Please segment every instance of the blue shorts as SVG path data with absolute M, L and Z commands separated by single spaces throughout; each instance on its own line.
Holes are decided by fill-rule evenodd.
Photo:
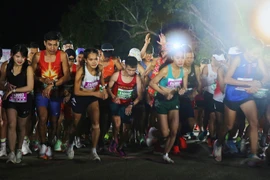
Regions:
M 110 107 L 112 115 L 113 116 L 120 116 L 121 120 L 121 122 L 127 124 L 131 124 L 132 120 L 132 117 L 131 116 L 127 116 L 125 113 L 125 109 L 127 106 L 128 105 L 118 104 L 117 104 L 113 102 L 110 103 Z
M 38 109 L 40 107 L 44 107 L 48 108 L 49 112 L 51 116 L 56 116 L 56 117 L 60 116 L 61 105 L 62 101 L 63 101 L 61 97 L 56 98 L 54 97 L 49 99 L 45 97 L 43 97 L 41 93 L 37 93 L 36 95 L 35 93 L 35 98 L 36 108 Z

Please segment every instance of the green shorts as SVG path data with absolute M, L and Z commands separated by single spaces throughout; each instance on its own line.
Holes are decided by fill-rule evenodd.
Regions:
M 160 114 L 168 114 L 169 111 L 174 110 L 179 110 L 179 99 L 177 95 L 176 95 L 170 100 L 166 100 L 162 95 L 158 94 L 155 98 L 155 100 L 154 105 L 157 113 Z

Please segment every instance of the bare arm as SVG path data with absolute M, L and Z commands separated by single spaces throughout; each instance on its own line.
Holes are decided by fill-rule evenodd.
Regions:
M 183 69 L 184 73 L 183 82 L 183 87 L 181 87 L 185 90 L 187 90 L 188 80 L 188 72 L 184 67 Z
M 141 58 L 143 59 L 145 57 L 147 48 L 151 40 L 150 35 L 150 33 L 148 33 L 145 38 L 145 42 L 143 48 L 141 50 Z
M 93 91 L 85 91 L 81 89 L 82 77 L 83 71 L 82 67 L 83 68 L 82 66 L 76 73 L 74 84 L 74 94 L 77 96 L 95 96 L 96 93 Z
M 6 78 L 6 69 L 8 62 L 7 61 L 3 63 L 1 67 L 1 71 L 0 82 L 0 88 L 1 90 L 5 90 Z
M 142 98 L 142 83 L 140 78 L 137 74 L 136 78 L 137 92 L 137 97 L 134 101 L 134 105 L 138 104 Z
M 123 68 L 120 62 L 120 59 L 118 58 L 114 58 L 113 60 L 114 64 L 116 67 L 118 71 L 122 70 Z
M 158 84 L 159 84 L 160 80 L 165 77 L 166 77 L 166 76 L 168 73 L 168 67 L 163 68 L 150 82 L 149 85 L 155 90 L 159 93 L 163 95 L 165 95 L 167 92 L 160 88 Z
M 119 76 L 119 72 L 114 73 L 111 77 L 110 80 L 110 82 L 109 80 L 107 91 L 108 89 L 108 94 L 114 99 L 116 96 L 112 93 L 111 89 L 114 85 L 117 80 L 118 76 Z
M 217 79 L 220 86 L 220 88 L 222 92 L 223 93 L 224 93 L 225 87 L 226 85 L 224 81 L 224 75 L 225 73 L 224 68 L 226 67 L 220 67 L 217 71 Z
M 70 72 L 68 62 L 67 54 L 61 51 L 61 59 L 62 65 L 63 77 L 60 78 L 55 84 L 55 86 L 59 86 L 64 84 L 65 82 L 69 81 L 71 77 L 70 76 Z
M 200 93 L 202 89 L 202 85 L 200 75 L 201 74 L 199 66 L 195 65 L 195 71 L 196 77 L 198 84 L 197 89 L 198 93 Z

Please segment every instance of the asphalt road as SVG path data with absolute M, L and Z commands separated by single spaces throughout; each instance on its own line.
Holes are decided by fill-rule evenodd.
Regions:
M 124 159 L 113 154 L 106 153 L 100 156 L 103 161 L 99 163 L 89 160 L 89 148 L 84 148 L 75 150 L 75 158 L 69 161 L 64 153 L 55 153 L 55 158 L 52 160 L 44 160 L 38 159 L 36 153 L 31 155 L 25 156 L 21 164 L 6 164 L 7 158 L 0 158 L 0 180 L 19 179 L 19 180 L 28 179 L 46 180 L 53 179 L 70 179 L 74 180 L 89 179 L 120 179 L 118 180 L 127 179 L 129 180 L 134 179 L 138 180 L 145 179 L 177 179 L 186 180 L 194 179 L 233 180 L 235 179 L 242 180 L 255 179 L 253 180 L 265 179 L 269 180 L 270 176 L 270 166 L 265 163 L 262 167 L 256 168 L 251 168 L 245 165 L 241 165 L 240 162 L 244 159 L 239 157 L 226 157 L 223 162 L 219 163 L 214 160 L 209 155 L 208 149 L 205 143 L 190 143 L 187 151 L 182 151 L 180 155 L 175 156 L 171 155 L 171 159 L 175 160 L 175 164 L 164 164 L 161 158 L 161 155 L 156 155 L 152 153 L 151 149 L 147 148 L 128 148 L 127 151 L 128 156 Z

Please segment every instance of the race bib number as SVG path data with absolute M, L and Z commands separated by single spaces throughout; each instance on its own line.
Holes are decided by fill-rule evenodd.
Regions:
M 133 90 L 127 90 L 121 89 L 119 88 L 117 93 L 117 97 L 119 97 L 121 99 L 126 100 L 131 98 L 132 96 Z
M 96 81 L 92 82 L 85 82 L 83 87 L 86 89 L 90 89 L 90 90 L 94 89 L 98 86 L 99 82 L 100 81 Z
M 13 95 L 12 93 L 9 99 L 10 102 L 17 103 L 26 103 L 27 101 L 27 93 L 14 93 Z
M 168 88 L 172 88 L 173 89 L 174 88 L 181 87 L 182 82 L 182 78 L 176 79 L 168 78 L 167 88 L 168 86 Z

